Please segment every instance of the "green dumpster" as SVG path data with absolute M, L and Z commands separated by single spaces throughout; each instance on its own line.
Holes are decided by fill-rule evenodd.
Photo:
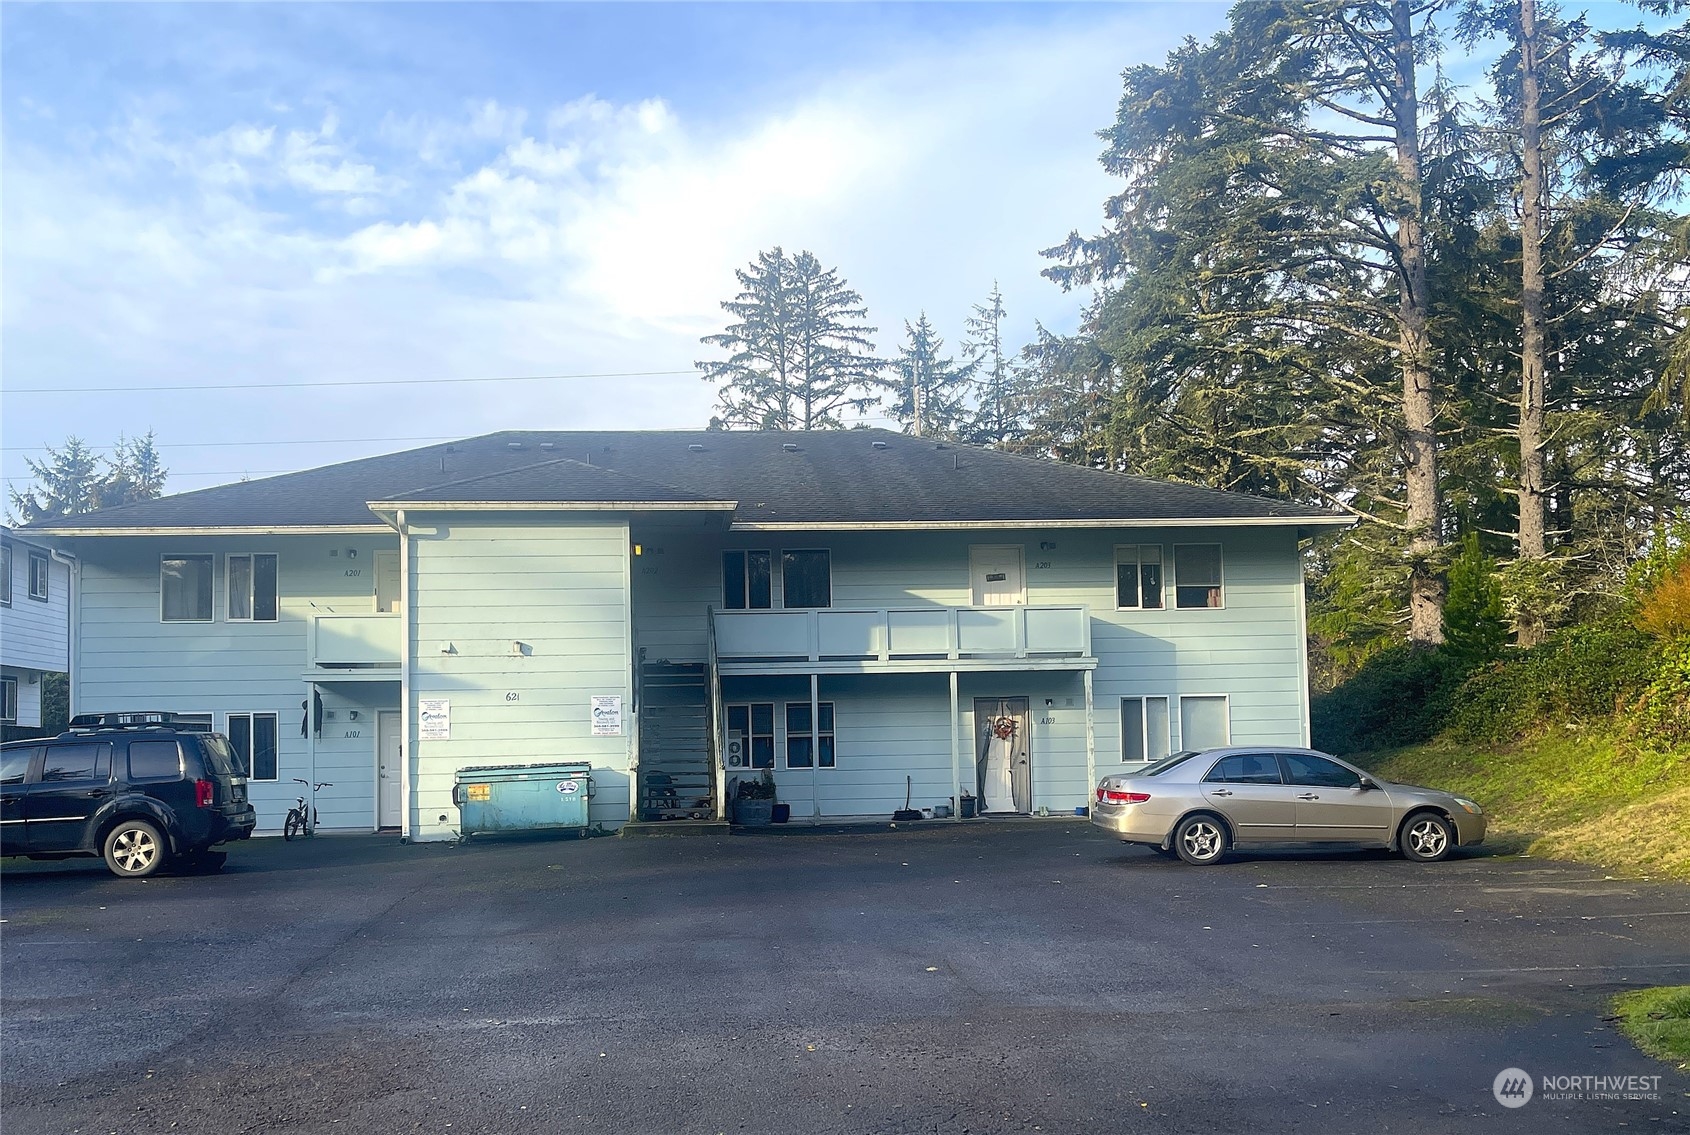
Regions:
M 463 837 L 484 833 L 559 830 L 585 830 L 589 825 L 589 807 L 593 792 L 590 762 L 553 762 L 536 764 L 469 767 L 457 771 L 452 797 L 461 814 L 460 832 Z

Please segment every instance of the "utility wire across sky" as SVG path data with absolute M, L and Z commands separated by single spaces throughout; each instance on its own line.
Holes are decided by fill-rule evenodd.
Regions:
M 696 369 L 677 370 L 451 378 L 365 379 L 291 383 L 241 383 L 194 385 L 0 388 L 1 395 L 39 394 L 140 393 L 235 390 L 280 390 L 349 387 L 400 386 L 469 383 L 530 382 L 697 375 Z

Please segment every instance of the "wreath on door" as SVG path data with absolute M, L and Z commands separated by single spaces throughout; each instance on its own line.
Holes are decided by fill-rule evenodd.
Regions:
M 992 730 L 996 737 L 1002 740 L 1010 740 L 1015 736 L 1017 729 L 1017 723 L 1015 718 L 1005 716 L 994 720 Z

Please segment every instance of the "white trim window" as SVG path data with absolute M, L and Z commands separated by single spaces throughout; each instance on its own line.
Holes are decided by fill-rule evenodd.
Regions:
M 1121 698 L 1122 763 L 1154 762 L 1168 756 L 1171 750 L 1169 698 L 1165 696 L 1130 696 Z
M 1174 546 L 1174 567 L 1176 607 L 1182 609 L 1218 609 L 1223 607 L 1223 566 L 1221 545 L 1217 543 L 1179 544 Z
M 1164 606 L 1163 563 L 1163 548 L 1158 544 L 1140 545 L 1117 545 L 1115 549 L 1117 609 L 1161 610 Z
M 723 607 L 727 610 L 770 609 L 772 605 L 772 553 L 767 550 L 731 550 L 723 552 L 722 561 L 723 583 Z
M 32 550 L 28 554 L 28 594 L 31 599 L 46 602 L 50 597 L 50 567 L 48 554 Z
M 831 607 L 831 562 L 830 551 L 826 549 L 783 550 L 781 555 L 782 567 L 782 607 L 788 609 L 814 609 Z
M 215 567 L 215 556 L 207 553 L 161 557 L 160 576 L 160 616 L 162 622 L 210 622 L 213 618 L 213 586 Z
M 279 715 L 273 712 L 232 712 L 226 715 L 226 733 L 237 757 L 237 773 L 255 781 L 275 781 L 279 779 Z
M 1181 748 L 1187 750 L 1202 750 L 1225 746 L 1230 743 L 1230 708 L 1228 695 L 1180 695 L 1179 702 Z
M 227 596 L 226 619 L 231 622 L 275 622 L 278 617 L 278 556 L 273 553 L 234 553 L 226 555 L 226 572 Z
M 744 740 L 747 764 L 746 768 L 756 770 L 775 768 L 775 707 L 773 702 L 727 705 L 725 712 L 726 729 L 730 732 L 738 732 Z
M 787 769 L 837 768 L 834 732 L 834 705 L 830 702 L 820 702 L 817 706 L 817 728 L 813 739 L 811 725 L 811 702 L 786 702 L 785 712 L 786 736 L 786 765 Z M 816 757 L 812 760 L 812 744 L 816 748 Z
M 18 679 L 12 676 L 0 677 L 0 723 L 9 724 L 16 724 L 18 716 Z
M 12 603 L 13 575 L 13 560 L 12 545 L 8 542 L 0 542 L 0 607 L 10 607 Z

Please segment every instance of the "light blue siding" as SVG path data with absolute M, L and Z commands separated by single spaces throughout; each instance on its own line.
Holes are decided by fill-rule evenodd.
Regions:
M 1125 528 L 932 533 L 734 533 L 720 539 L 653 534 L 635 575 L 635 640 L 653 659 L 700 660 L 706 655 L 704 606 L 720 604 L 720 553 L 723 548 L 830 548 L 834 607 L 967 605 L 971 600 L 969 549 L 972 544 L 1020 544 L 1024 549 L 1028 604 L 1082 603 L 1091 608 L 1093 648 L 1096 764 L 1100 776 L 1121 767 L 1120 703 L 1124 696 L 1168 696 L 1173 720 L 1173 748 L 1179 748 L 1178 697 L 1227 695 L 1232 740 L 1237 743 L 1300 744 L 1305 740 L 1304 645 L 1302 582 L 1295 530 L 1259 529 Z M 1034 715 L 1054 718 L 1042 727 L 1034 721 L 1035 804 L 1068 808 L 1086 801 L 1084 702 L 1078 674 L 963 675 L 961 698 L 965 740 L 972 741 L 972 699 L 976 696 L 1027 696 L 1035 699 Z M 1162 610 L 1116 610 L 1114 548 L 1119 544 L 1153 544 L 1162 547 L 1168 608 Z M 1223 608 L 1174 609 L 1173 545 L 1219 542 L 1223 551 Z M 867 768 L 919 768 L 917 775 L 937 782 L 941 765 L 949 796 L 949 735 L 869 735 L 868 748 L 857 752 Z M 945 696 L 910 692 L 922 684 L 910 679 L 863 679 L 868 694 L 908 715 L 912 697 L 923 705 L 922 722 L 935 722 L 942 734 L 949 704 L 943 677 L 933 679 Z M 902 793 L 902 772 L 879 777 L 879 791 Z M 841 723 L 839 751 L 857 743 Z M 865 796 L 866 790 L 841 790 L 841 804 Z M 1051 714 L 1039 714 L 1049 696 Z
M 632 701 L 628 529 L 615 519 L 561 522 L 554 516 L 408 515 L 411 662 L 409 727 L 412 744 L 410 830 L 417 839 L 453 838 L 459 823 L 450 793 L 457 769 L 482 765 L 578 760 L 592 762 L 596 792 L 591 814 L 596 823 L 621 823 L 628 819 L 630 754 L 636 751 Z M 417 703 L 424 698 L 450 701 L 451 738 L 425 741 L 418 734 Z M 589 701 L 594 694 L 623 697 L 623 736 L 593 736 Z
M 300 790 L 292 777 L 334 782 L 316 797 L 323 829 L 368 830 L 374 825 L 375 708 L 398 705 L 397 681 L 325 687 L 322 737 L 301 735 L 310 619 L 317 614 L 373 611 L 375 550 L 398 549 L 398 536 L 343 535 L 331 537 L 86 538 L 66 542 L 81 562 L 80 624 L 77 630 L 73 701 L 77 712 L 154 709 L 213 714 L 216 729 L 225 730 L 229 713 L 272 712 L 278 714 L 279 768 L 275 782 L 253 782 L 248 793 L 258 813 L 259 831 L 277 831 Z M 163 622 L 160 616 L 159 565 L 162 555 L 212 553 L 216 555 L 212 623 Z M 278 620 L 274 622 L 227 622 L 226 554 L 271 551 L 278 555 Z M 346 713 L 355 707 L 369 724 L 352 723 Z
M 810 702 L 808 678 L 729 678 L 724 683 L 724 700 L 730 703 L 773 702 L 775 706 L 777 799 L 791 805 L 795 818 L 885 816 L 904 805 L 907 775 L 913 807 L 928 807 L 953 801 L 948 674 L 822 676 L 819 681 L 819 700 L 834 704 L 837 764 L 835 769 L 785 769 L 785 704 Z M 976 733 L 973 702 L 977 698 L 1028 697 L 1032 713 L 1030 748 L 1033 765 L 1033 806 L 1067 811 L 1084 802 L 1090 787 L 1086 764 L 1083 687 L 1078 674 L 1034 673 L 1026 674 L 963 674 L 959 682 L 960 785 L 975 794 Z

